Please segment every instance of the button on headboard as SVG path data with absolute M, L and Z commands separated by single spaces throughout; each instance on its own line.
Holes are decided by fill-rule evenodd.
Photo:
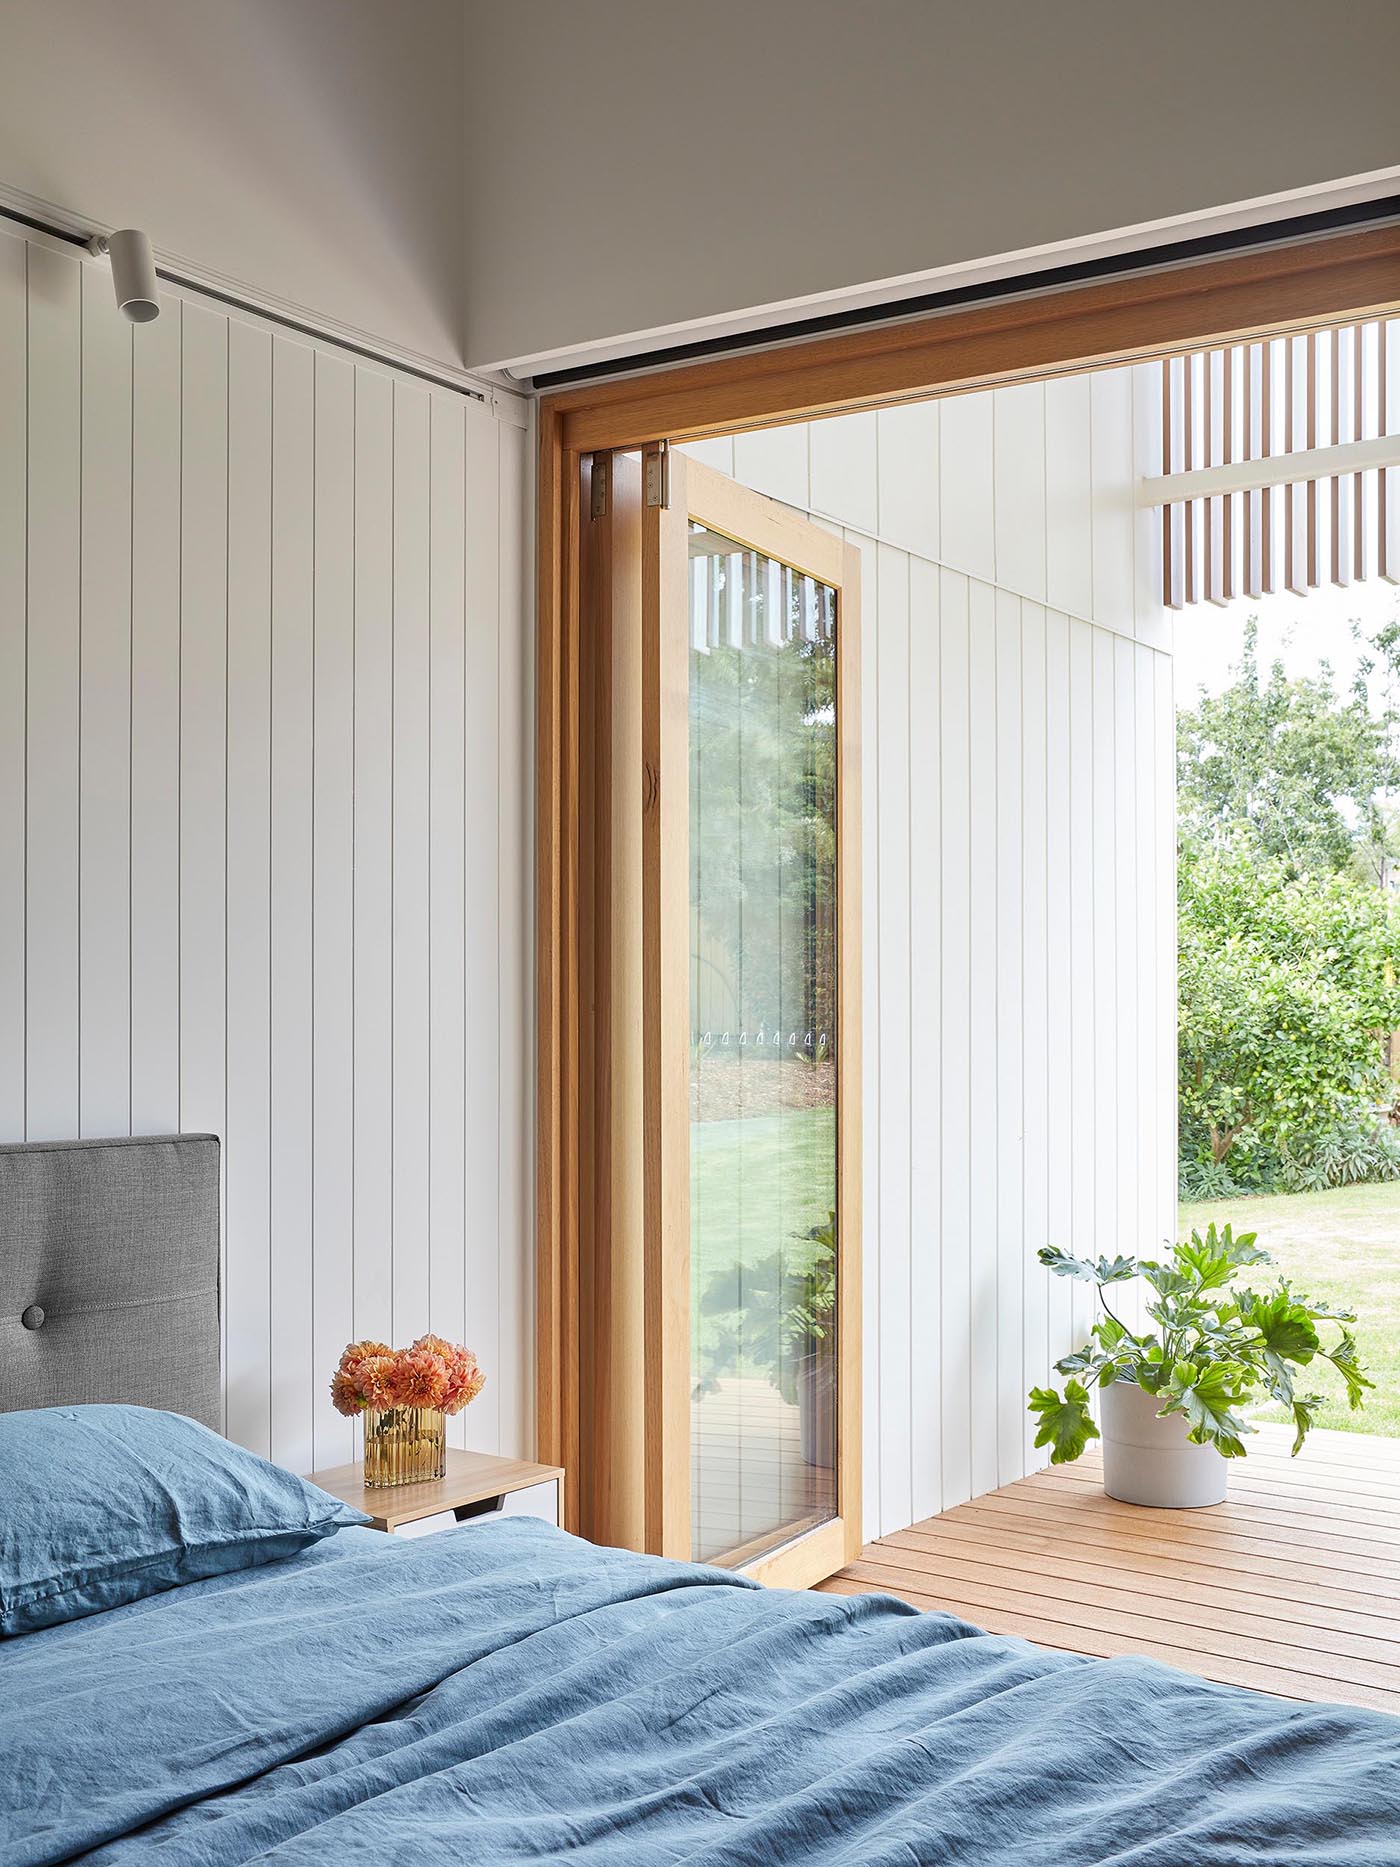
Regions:
M 209 1134 L 0 1146 L 0 1411 L 88 1402 L 128 1403 L 172 1409 L 221 1429 L 219 1297 L 219 1140 Z

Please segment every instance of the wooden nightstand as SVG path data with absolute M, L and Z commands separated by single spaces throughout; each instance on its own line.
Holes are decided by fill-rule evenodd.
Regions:
M 450 1448 L 446 1454 L 446 1476 L 441 1480 L 384 1488 L 365 1488 L 362 1465 L 350 1464 L 310 1474 L 311 1482 L 371 1517 L 373 1527 L 385 1532 L 413 1536 L 449 1528 L 460 1522 L 480 1522 L 511 1515 L 533 1516 L 558 1525 L 562 1521 L 564 1471 L 560 1468 Z

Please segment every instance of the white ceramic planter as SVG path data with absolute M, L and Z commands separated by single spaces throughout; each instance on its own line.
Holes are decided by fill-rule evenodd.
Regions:
M 1228 1463 L 1213 1446 L 1197 1446 L 1187 1441 L 1188 1424 L 1181 1413 L 1157 1418 L 1160 1402 L 1133 1383 L 1117 1382 L 1101 1391 L 1105 1491 L 1120 1501 L 1160 1508 L 1201 1508 L 1226 1501 Z

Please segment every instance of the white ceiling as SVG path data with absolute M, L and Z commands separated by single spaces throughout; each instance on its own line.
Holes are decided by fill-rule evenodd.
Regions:
M 443 363 L 463 357 L 463 9 L 461 0 L 0 0 L 0 183 L 106 227 L 136 225 L 148 230 L 160 254 Z
M 788 314 L 831 292 L 910 290 L 970 266 L 1085 240 L 1400 165 L 1393 73 L 1400 67 L 1400 7 L 1392 0 L 1352 0 L 1333 10 L 1303 0 L 1178 0 L 1168 9 L 1110 0 L 766 0 L 564 0 L 0 0 L 0 184 L 103 226 L 143 225 L 163 256 L 441 364 L 487 366 L 672 333 Z

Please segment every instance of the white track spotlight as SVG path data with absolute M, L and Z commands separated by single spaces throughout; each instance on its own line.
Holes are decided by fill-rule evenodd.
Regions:
M 115 230 L 110 236 L 96 236 L 89 243 L 89 250 L 96 256 L 106 256 L 110 258 L 115 295 L 120 312 L 131 322 L 142 323 L 154 320 L 160 313 L 156 272 L 150 239 L 144 232 L 134 229 Z

